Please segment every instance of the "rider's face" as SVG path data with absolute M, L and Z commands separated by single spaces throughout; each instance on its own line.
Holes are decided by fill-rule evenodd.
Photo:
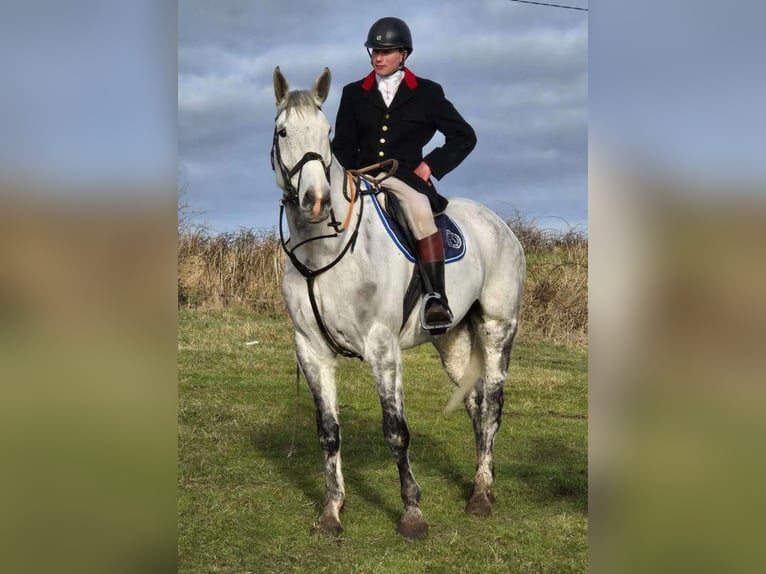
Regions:
M 387 76 L 399 69 L 404 60 L 406 53 L 399 49 L 373 49 L 371 53 L 371 63 L 376 73 L 382 76 Z

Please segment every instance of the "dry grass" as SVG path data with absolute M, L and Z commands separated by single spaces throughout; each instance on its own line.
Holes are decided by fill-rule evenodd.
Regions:
M 285 258 L 275 232 L 244 229 L 233 233 L 211 234 L 203 227 L 183 226 L 179 231 L 178 256 L 178 306 L 209 309 L 243 306 L 265 312 L 280 313 L 285 310 L 280 287 Z M 540 229 L 531 221 L 517 215 L 509 220 L 508 224 L 519 238 L 525 250 L 527 261 L 527 282 L 522 314 L 522 331 L 525 335 L 565 343 L 584 343 L 587 336 L 587 264 L 588 242 L 586 232 L 574 228 L 564 231 Z
M 522 329 L 527 333 L 558 342 L 583 343 L 587 340 L 588 319 L 587 298 L 588 260 L 588 239 L 584 230 L 571 227 L 565 231 L 540 229 L 534 222 L 517 215 L 507 222 L 523 245 L 527 262 L 527 277 L 522 312 Z
M 195 308 L 220 309 L 231 305 L 246 306 L 262 311 L 278 311 L 284 308 L 280 289 L 284 259 L 284 254 L 275 233 L 244 229 L 234 232 L 211 235 L 203 227 L 187 228 L 179 233 L 178 252 L 178 299 L 179 305 Z

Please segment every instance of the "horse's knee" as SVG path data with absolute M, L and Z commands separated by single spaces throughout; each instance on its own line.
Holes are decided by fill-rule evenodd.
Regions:
M 408 449 L 410 441 L 410 434 L 406 422 L 403 417 L 397 416 L 388 416 L 384 415 L 383 426 L 384 436 L 389 447 L 395 452 Z
M 319 440 L 321 447 L 327 454 L 332 455 L 338 452 L 340 448 L 340 430 L 339 423 L 335 420 L 323 420 L 321 416 L 317 416 L 317 428 Z
M 405 432 L 386 432 L 385 437 L 388 445 L 391 449 L 395 451 L 399 451 L 408 449 L 409 445 L 409 436 L 405 428 Z

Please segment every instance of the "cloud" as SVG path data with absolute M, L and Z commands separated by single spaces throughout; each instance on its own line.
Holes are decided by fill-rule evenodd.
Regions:
M 369 70 L 369 60 L 363 45 L 369 26 L 379 17 L 393 15 L 407 21 L 413 33 L 414 51 L 409 64 L 415 73 L 442 83 L 448 98 L 477 131 L 479 143 L 467 160 L 439 183 L 448 195 L 464 194 L 489 204 L 514 203 L 519 209 L 574 218 L 573 224 L 586 222 L 587 136 L 587 19 L 580 13 L 551 9 L 535 10 L 502 0 L 425 2 L 390 1 L 384 9 L 345 0 L 281 4 L 228 1 L 211 3 L 194 0 L 179 4 L 178 87 L 179 169 L 188 183 L 188 200 L 209 206 L 209 218 L 228 228 L 276 225 L 275 198 L 279 196 L 268 159 L 275 107 L 272 83 L 273 68 L 279 64 L 293 89 L 308 89 L 325 65 L 331 68 L 333 79 L 330 95 L 323 109 L 333 124 L 342 86 L 364 76 Z M 427 149 L 443 142 L 438 135 Z

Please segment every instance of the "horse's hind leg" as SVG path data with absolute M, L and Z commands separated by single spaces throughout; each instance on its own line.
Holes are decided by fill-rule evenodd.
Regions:
M 440 354 L 443 367 L 448 375 L 457 386 L 462 382 L 472 385 L 463 399 L 466 410 L 471 418 L 473 427 L 476 445 L 477 468 L 482 451 L 480 447 L 483 443 L 483 432 L 481 409 L 484 394 L 483 369 L 484 356 L 479 349 L 475 348 L 478 344 L 474 332 L 475 326 L 469 317 L 451 329 L 443 336 L 433 341 Z M 469 512 L 476 513 L 475 505 L 471 505 Z M 487 503 L 487 515 L 491 506 Z M 481 355 L 478 359 L 471 354 Z
M 401 495 L 405 509 L 398 525 L 398 533 L 409 539 L 421 539 L 427 535 L 428 525 L 424 520 L 419 506 L 420 490 L 412 472 L 409 459 L 409 448 L 410 436 L 404 412 L 401 352 L 397 337 L 381 328 L 370 334 L 367 343 L 368 350 L 365 359 L 370 363 L 381 403 L 383 419 L 383 430 L 385 439 L 395 458 L 400 477 Z
M 319 441 L 324 454 L 326 491 L 323 511 L 319 520 L 319 528 L 324 535 L 336 537 L 343 532 L 339 514 L 345 500 L 345 491 L 341 465 L 340 445 L 341 441 L 339 423 L 337 413 L 336 388 L 334 375 L 335 361 L 332 357 L 322 357 L 312 350 L 302 336 L 296 334 L 296 349 L 299 362 L 313 395 Z
M 507 376 L 513 342 L 517 328 L 516 319 L 498 319 L 482 317 L 475 322 L 484 357 L 484 377 L 466 397 L 465 404 L 473 422 L 476 441 L 476 472 L 473 492 L 465 509 L 469 514 L 490 515 L 493 498 L 493 485 L 494 473 L 493 454 L 494 440 L 501 423 L 503 402 L 503 387 Z

